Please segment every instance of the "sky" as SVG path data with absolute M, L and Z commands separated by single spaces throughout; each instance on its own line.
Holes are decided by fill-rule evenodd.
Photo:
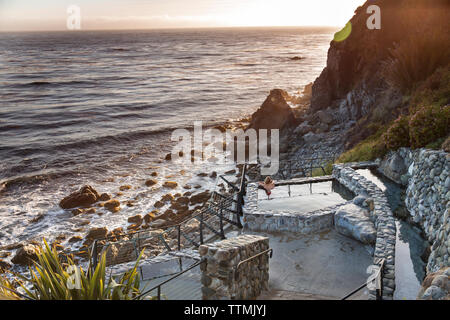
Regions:
M 238 27 L 261 26 L 330 26 L 343 27 L 352 16 L 358 6 L 363 4 L 366 0 L 0 0 L 0 31 L 18 31 L 67 30 L 67 20 L 71 14 L 67 12 L 68 6 L 75 5 L 80 9 L 80 30 L 108 29 L 184 28 L 207 27 Z

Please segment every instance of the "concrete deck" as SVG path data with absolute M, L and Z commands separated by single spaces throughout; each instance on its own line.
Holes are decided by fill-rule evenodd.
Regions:
M 270 266 L 269 291 L 260 296 L 259 299 L 280 299 L 307 300 L 340 299 L 367 281 L 367 275 L 366 271 L 368 266 L 372 264 L 372 257 L 361 243 L 341 235 L 334 230 L 330 230 L 314 235 L 302 235 L 284 232 L 282 233 L 244 232 L 268 236 L 270 246 L 273 250 L 273 256 L 270 260 Z M 350 299 L 368 299 L 368 291 L 364 288 Z

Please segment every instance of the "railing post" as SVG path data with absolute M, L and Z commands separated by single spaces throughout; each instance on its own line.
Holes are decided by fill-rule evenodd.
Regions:
M 178 247 L 178 251 L 182 250 L 181 249 L 181 227 L 180 223 L 177 227 L 177 237 Z
M 200 218 L 200 244 L 203 244 L 204 243 L 203 232 L 203 219 L 204 219 L 203 215 L 203 211 L 201 211 Z
M 376 280 L 376 300 L 382 300 L 383 290 L 383 282 L 382 275 L 383 277 L 384 259 L 381 263 L 379 272 L 378 276 Z
M 158 286 L 157 291 L 157 300 L 161 300 L 161 286 Z
M 222 202 L 219 209 L 219 222 L 221 238 L 224 239 L 226 238 L 224 233 L 223 224 L 223 211 L 222 206 L 223 208 Z

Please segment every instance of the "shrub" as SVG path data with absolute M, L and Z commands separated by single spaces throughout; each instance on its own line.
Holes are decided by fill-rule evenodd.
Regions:
M 450 128 L 450 105 L 445 106 L 433 106 L 423 107 L 416 112 L 411 118 L 409 122 L 411 146 L 414 148 L 418 148 L 423 147 L 430 143 L 432 143 L 439 139 L 448 135 Z
M 391 150 L 395 150 L 401 147 L 410 147 L 409 125 L 409 121 L 408 117 L 404 116 L 400 116 L 400 117 L 396 119 L 383 136 L 387 148 Z
M 450 43 L 448 33 L 443 30 L 434 30 L 423 33 L 417 33 L 402 41 L 394 48 L 389 51 L 390 55 L 385 64 L 386 70 L 385 76 L 388 82 L 402 91 L 406 92 L 415 87 L 419 82 L 424 80 L 434 72 L 438 67 L 445 66 L 450 62 Z
M 383 157 L 387 152 L 386 146 L 382 140 L 383 139 L 371 137 L 356 145 L 354 148 L 345 152 L 338 158 L 336 162 L 339 163 L 354 162 L 375 160 L 377 158 Z
M 18 275 L 22 282 L 20 285 L 30 299 L 39 300 L 128 300 L 136 297 L 141 294 L 140 287 L 140 278 L 137 269 L 141 254 L 137 260 L 134 268 L 116 277 L 106 278 L 106 252 L 103 253 L 100 260 L 95 269 L 91 268 L 86 272 L 80 267 L 75 265 L 71 259 L 67 256 L 67 263 L 61 261 L 61 257 L 58 254 L 55 247 L 50 248 L 44 238 L 44 247 L 39 249 L 38 258 L 38 262 L 35 262 L 33 267 L 29 267 L 30 277 L 28 278 L 22 275 Z M 73 285 L 75 270 L 79 275 L 79 288 Z

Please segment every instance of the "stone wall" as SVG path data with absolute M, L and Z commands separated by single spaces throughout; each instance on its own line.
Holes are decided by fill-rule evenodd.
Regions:
M 406 148 L 402 148 L 395 152 L 391 152 L 382 162 L 380 169 L 384 174 L 395 181 L 407 186 L 405 201 L 406 206 L 413 221 L 421 226 L 427 238 L 431 245 L 431 253 L 428 260 L 427 267 L 427 273 L 436 272 L 441 268 L 450 266 L 450 221 L 449 217 L 450 201 L 450 154 L 440 150 L 441 151 L 422 149 L 413 150 Z
M 333 218 L 336 211 L 342 206 L 351 202 L 351 201 L 341 204 L 314 211 L 303 213 L 296 213 L 292 211 L 274 210 L 265 210 L 258 207 L 258 191 L 256 183 L 250 183 L 247 187 L 247 196 L 246 200 L 243 220 L 244 224 L 244 228 L 254 231 L 283 231 L 296 232 L 302 234 L 309 234 L 326 230 L 333 228 L 334 222 Z M 316 182 L 317 178 L 310 178 L 311 182 Z M 287 184 L 291 180 L 287 180 L 282 183 Z
M 268 253 L 243 263 L 237 270 L 238 263 L 268 249 L 269 249 L 269 238 L 256 235 L 242 235 L 240 236 L 208 244 L 201 245 L 199 248 L 200 257 L 205 258 L 205 262 L 201 264 L 202 276 L 202 292 L 204 300 L 233 299 L 250 299 L 258 297 L 262 291 L 268 289 L 269 269 L 269 258 Z
M 396 229 L 395 220 L 387 200 L 383 191 L 372 182 L 360 175 L 353 169 L 351 164 L 344 165 L 333 165 L 333 177 L 346 187 L 357 195 L 362 195 L 374 201 L 370 211 L 370 217 L 374 223 L 377 234 L 374 255 L 374 265 L 379 265 L 382 259 L 385 259 L 385 266 L 383 276 L 383 299 L 388 300 L 392 300 L 395 287 L 395 255 Z M 375 299 L 375 290 L 369 290 L 370 299 Z

